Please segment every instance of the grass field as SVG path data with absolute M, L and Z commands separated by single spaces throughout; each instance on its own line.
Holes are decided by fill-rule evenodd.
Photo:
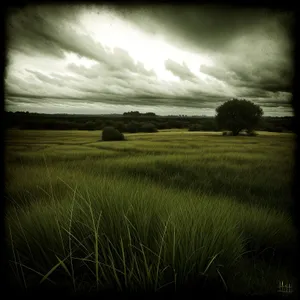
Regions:
M 112 142 L 100 142 L 101 131 L 33 131 L 11 130 L 6 133 L 6 219 L 11 271 L 11 281 L 20 286 L 28 288 L 39 284 L 53 286 L 62 284 L 76 291 L 90 291 L 114 288 L 121 290 L 175 290 L 192 283 L 199 287 L 204 286 L 245 293 L 277 293 L 278 281 L 295 282 L 291 270 L 296 241 L 296 233 L 290 216 L 292 172 L 294 164 L 294 138 L 292 134 L 268 133 L 260 132 L 257 137 L 231 136 L 225 137 L 216 132 L 161 131 L 153 134 L 125 134 L 126 141 Z

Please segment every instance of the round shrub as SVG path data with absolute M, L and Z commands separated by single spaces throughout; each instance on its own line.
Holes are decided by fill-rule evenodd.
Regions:
M 124 140 L 124 135 L 118 131 L 118 130 L 113 127 L 105 127 L 102 132 L 102 140 L 105 141 L 115 141 Z

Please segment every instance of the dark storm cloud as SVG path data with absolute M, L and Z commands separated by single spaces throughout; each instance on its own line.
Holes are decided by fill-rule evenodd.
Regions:
M 13 103 L 24 103 L 41 104 L 50 102 L 57 103 L 62 103 L 66 105 L 69 103 L 76 103 L 81 104 L 85 103 L 89 104 L 98 103 L 115 104 L 122 105 L 126 102 L 124 97 L 120 97 L 117 95 L 106 93 L 92 94 L 88 94 L 86 98 L 82 100 L 82 97 L 71 97 L 65 98 L 67 97 L 54 96 L 39 94 L 41 95 L 32 95 L 24 93 L 11 93 L 6 97 Z M 138 103 L 137 99 L 134 103 Z
M 85 77 L 91 79 L 99 77 L 104 72 L 105 68 L 102 64 L 97 65 L 93 66 L 90 68 L 88 68 L 84 66 L 79 66 L 74 63 L 70 63 L 72 64 L 68 64 L 67 69 L 83 77 Z
M 7 96 L 10 99 L 27 99 L 28 102 L 36 103 L 35 99 L 47 99 L 62 100 L 66 99 L 65 97 L 57 96 L 50 96 L 41 94 L 39 95 L 32 94 L 26 93 L 13 92 L 9 92 Z M 82 100 L 81 98 L 71 97 L 69 97 L 68 100 Z
M 218 105 L 221 104 L 224 100 L 224 97 L 222 97 L 212 96 L 208 94 L 204 94 L 203 93 L 202 98 L 198 98 L 181 95 L 177 95 L 172 97 L 170 96 L 155 96 L 151 95 L 139 94 L 140 95 L 136 95 L 133 99 L 138 99 L 141 101 L 146 101 L 144 102 L 151 106 L 158 105 L 167 105 L 179 107 L 183 107 L 206 108 L 215 108 L 217 104 Z M 230 98 L 226 99 L 225 100 L 230 100 L 228 99 Z
M 135 72 L 136 70 L 134 61 L 125 50 L 118 48 L 114 48 L 112 56 L 110 62 L 109 60 L 110 66 L 114 69 L 125 69 Z
M 74 20 L 71 20 L 68 12 L 65 7 L 61 9 L 50 7 L 52 9 L 36 7 L 31 7 L 15 13 L 10 16 L 7 21 L 8 41 L 8 45 L 11 50 L 18 50 L 24 53 L 30 54 L 37 52 L 43 55 L 53 55 L 59 58 L 64 58 L 63 50 L 75 53 L 81 56 L 106 64 L 112 69 L 127 69 L 133 72 L 139 73 L 140 72 L 145 75 L 154 75 L 155 72 L 146 70 L 141 62 L 136 65 L 128 53 L 124 50 L 119 48 L 115 48 L 113 53 L 107 52 L 101 44 L 94 41 L 92 37 L 86 34 L 79 33 L 66 23 L 67 20 L 72 21 L 76 25 L 76 13 Z M 66 14 L 61 14 L 63 10 Z
M 42 98 L 31 97 L 26 95 L 13 94 L 6 99 L 9 101 L 10 105 L 13 104 L 24 103 L 29 104 L 33 104 L 38 102 L 35 100 L 39 99 L 38 100 Z
M 26 69 L 26 71 L 34 75 L 38 79 L 42 82 L 43 82 L 59 86 L 61 87 L 65 86 L 65 83 L 62 82 L 62 80 L 45 75 L 39 72 Z
M 293 24 L 293 20 L 290 13 L 282 13 L 268 9 L 256 9 L 243 6 L 237 7 L 222 5 L 215 6 L 211 5 L 170 5 L 136 6 L 110 6 L 110 8 L 121 16 L 137 24 L 146 31 L 152 34 L 162 35 L 174 44 L 189 49 L 197 50 L 202 49 L 211 52 L 225 50 L 235 37 L 251 33 L 258 28 L 269 25 L 266 29 L 271 34 L 276 34 L 275 29 L 269 24 L 278 23 L 286 35 L 290 35 L 289 29 Z
M 235 81 L 234 85 L 238 87 L 240 86 L 243 87 L 250 87 L 263 89 L 267 91 L 276 92 L 292 92 L 293 72 L 293 68 L 286 63 L 281 65 L 278 62 L 274 61 L 273 63 L 267 63 L 267 62 L 260 64 L 259 63 L 248 66 L 241 63 L 237 66 L 233 65 L 228 65 L 227 68 L 230 71 L 235 74 L 233 80 Z
M 118 48 L 116 48 L 113 54 L 107 54 L 107 61 L 95 64 L 91 67 L 79 66 L 73 63 L 68 65 L 67 68 L 71 71 L 83 77 L 91 79 L 99 77 L 109 76 L 113 77 L 116 76 L 120 78 L 125 78 L 129 75 L 128 71 L 142 75 L 147 76 L 155 76 L 155 72 L 153 70 L 147 71 L 144 66 L 140 61 L 136 65 L 133 60 L 126 51 Z
M 82 78 L 87 78 L 88 82 L 81 82 L 71 85 L 67 85 L 65 80 L 57 79 L 55 81 L 55 76 L 50 77 L 44 75 L 39 72 L 27 70 L 27 72 L 35 75 L 38 79 L 55 85 L 59 80 L 65 84 L 71 91 L 83 93 L 77 96 L 70 96 L 74 93 L 69 93 L 64 96 L 55 96 L 48 92 L 46 94 L 43 89 L 34 89 L 35 85 L 30 89 L 24 89 L 25 81 L 19 85 L 18 92 L 14 86 L 9 85 L 7 88 L 7 96 L 11 97 L 15 96 L 27 98 L 26 102 L 31 101 L 33 103 L 38 100 L 44 102 L 48 99 L 52 99 L 52 101 L 56 101 L 65 99 L 66 103 L 71 100 L 80 103 L 84 101 L 88 103 L 100 103 L 124 105 L 131 104 L 131 105 L 166 106 L 205 108 L 214 109 L 223 102 L 230 99 L 230 97 L 225 97 L 223 93 L 215 94 L 211 92 L 202 90 L 201 86 L 195 85 L 186 90 L 182 87 L 180 88 L 179 83 L 175 83 L 177 89 L 170 83 L 166 86 L 160 86 L 154 79 L 148 78 L 134 77 L 130 72 L 122 79 L 117 75 L 124 74 L 117 71 L 115 72 L 104 74 L 103 78 L 95 77 L 91 79 L 89 72 L 98 74 L 99 65 L 94 65 L 95 70 L 77 66 L 76 73 L 83 74 Z M 284 106 L 285 101 L 277 99 L 273 102 L 267 99 L 258 101 L 262 106 L 272 106 Z M 35 90 L 35 94 L 29 92 Z M 169 89 L 173 87 L 173 92 Z M 19 80 L 18 83 L 23 82 Z
M 198 78 L 190 71 L 190 70 L 184 62 L 183 65 L 169 59 L 165 61 L 165 66 L 167 70 L 171 71 L 174 75 L 178 77 L 182 80 L 193 80 Z
M 51 55 L 60 58 L 64 58 L 64 52 L 63 54 L 64 47 L 61 47 L 62 42 L 64 44 L 72 39 L 72 32 L 69 33 L 62 29 L 61 22 L 71 16 L 71 11 L 75 12 L 75 9 L 70 8 L 68 15 L 64 14 L 66 7 L 44 6 L 29 6 L 18 10 L 13 10 L 9 12 L 6 25 L 7 29 L 8 45 L 9 49 L 19 50 L 24 53 L 31 54 L 34 52 L 40 53 L 44 55 Z
M 41 58 L 48 56 L 63 60 L 67 51 L 95 61 L 94 66 L 86 67 L 70 64 L 66 68 L 72 75 L 54 72 L 45 75 L 42 69 L 26 67 L 27 73 L 33 76 L 14 76 L 19 69 L 15 68 L 6 81 L 6 94 L 11 103 L 23 100 L 27 103 L 51 99 L 55 101 L 74 101 L 92 103 L 125 104 L 140 105 L 189 107 L 214 109 L 218 105 L 232 97 L 247 98 L 267 108 L 288 108 L 292 90 L 293 70 L 292 52 L 293 44 L 289 31 L 294 22 L 291 14 L 275 12 L 268 10 L 234 9 L 226 7 L 196 6 L 158 6 L 139 8 L 110 7 L 121 16 L 138 26 L 143 31 L 162 38 L 171 45 L 201 55 L 208 56 L 213 62 L 214 66 L 200 65 L 200 71 L 212 77 L 207 83 L 191 72 L 185 62 L 179 63 L 167 58 L 164 67 L 179 78 L 181 82 L 171 83 L 159 81 L 153 70 L 146 70 L 141 62 L 135 62 L 125 49 L 115 48 L 112 52 L 105 50 L 104 46 L 94 40 L 78 21 L 81 7 L 75 6 L 52 6 L 29 7 L 21 11 L 15 10 L 7 21 L 9 59 L 18 52 L 28 56 Z
M 242 88 L 240 89 L 239 90 L 239 97 L 242 98 L 260 98 L 269 97 L 271 96 L 270 92 L 257 88 Z
M 140 76 L 136 77 L 134 72 L 127 69 L 121 70 L 112 70 L 105 65 L 101 64 L 96 64 L 90 67 L 78 66 L 75 64 L 68 64 L 67 69 L 82 77 L 90 80 L 80 85 L 74 86 L 73 84 L 73 89 L 80 91 L 92 92 L 97 93 L 113 86 L 121 88 L 120 92 L 124 92 L 124 88 L 127 89 L 125 93 L 139 92 L 139 85 L 141 89 L 145 89 L 145 84 L 152 83 L 158 85 L 155 77 Z M 145 72 L 141 72 L 140 75 L 146 75 Z M 148 71 L 147 75 L 151 75 L 153 73 Z M 138 68 L 142 67 L 137 65 L 137 69 Z
M 115 47 L 113 51 L 113 53 L 110 53 L 107 58 L 106 63 L 112 71 L 121 70 L 128 70 L 134 73 L 137 73 L 142 75 L 151 76 L 155 76 L 155 72 L 152 70 L 146 70 L 144 66 L 141 62 L 135 63 L 133 59 L 129 54 L 128 52 L 123 49 L 116 47 Z
M 76 82 L 80 81 L 80 80 L 72 76 L 66 74 L 62 75 L 57 73 L 51 72 L 53 73 L 50 73 L 51 76 L 60 80 L 63 80 L 64 82 L 68 81 L 69 82 L 75 81 Z
M 260 99 L 256 100 L 256 103 L 264 107 L 291 107 L 291 99 L 285 100 L 287 99 L 279 98 L 271 98 L 267 99 Z
M 85 86 L 78 88 L 78 91 L 85 92 L 84 99 L 80 96 L 76 97 L 55 96 L 39 91 L 39 93 L 35 94 L 24 92 L 7 91 L 6 96 L 12 101 L 16 101 L 30 103 L 40 103 L 49 99 L 53 101 L 65 100 L 66 102 L 71 101 L 75 101 L 79 103 L 83 101 L 87 103 L 100 103 L 124 105 L 130 104 L 131 105 L 139 105 L 158 106 L 162 105 L 184 107 L 207 108 L 214 108 L 216 105 L 224 100 L 224 96 L 217 96 L 207 93 L 199 91 L 196 97 L 196 92 L 190 96 L 178 93 L 173 95 L 171 94 L 167 95 L 162 92 L 164 91 L 156 91 L 154 92 L 150 89 L 138 88 L 134 88 L 134 92 L 130 95 L 118 90 L 120 87 L 116 85 L 112 85 L 105 87 L 99 87 L 95 86 L 87 87 Z M 116 86 L 117 90 L 113 90 Z
M 238 64 L 222 63 L 225 65 L 222 67 L 218 66 L 216 67 L 201 65 L 200 70 L 203 73 L 211 76 L 217 79 L 235 87 L 240 88 L 238 87 L 253 88 L 253 93 L 254 95 L 258 89 L 263 94 L 265 90 L 265 92 L 292 92 L 293 69 L 285 69 L 282 65 L 282 67 L 275 64 L 271 65 L 266 64 L 264 65 L 258 64 L 248 65 L 250 64 L 242 61 Z
M 192 96 L 177 95 L 175 96 L 161 96 L 148 93 L 135 93 L 135 95 L 130 96 L 116 93 L 116 92 L 105 93 L 104 91 L 97 91 L 93 90 L 86 94 L 84 98 L 80 97 L 64 97 L 39 94 L 40 95 L 33 95 L 26 93 L 9 93 L 7 98 L 10 99 L 10 104 L 15 103 L 39 104 L 48 103 L 62 103 L 62 100 L 66 105 L 69 103 L 76 103 L 81 104 L 85 103 L 90 104 L 96 103 L 100 104 L 121 105 L 144 105 L 156 107 L 163 106 L 172 106 L 180 108 L 188 107 L 192 107 L 195 109 L 211 109 L 213 110 L 218 106 L 231 98 L 227 97 L 201 93 L 198 97 Z M 265 101 L 258 101 L 258 104 L 262 107 L 265 112 L 276 113 L 276 109 L 280 109 L 277 112 L 283 111 L 290 112 L 292 107 L 287 102 L 275 100 L 267 100 Z
M 108 54 L 100 43 L 95 42 L 90 36 L 84 34 L 80 34 L 70 27 L 64 26 L 61 22 L 57 23 L 50 19 L 48 20 L 42 16 L 36 15 L 33 19 L 36 21 L 32 23 L 30 19 L 26 19 L 27 23 L 22 25 L 23 28 L 21 34 L 24 44 L 29 46 L 31 50 L 39 52 L 43 54 L 53 53 L 61 53 L 65 51 L 76 53 L 87 58 L 101 62 L 107 62 L 109 58 Z M 20 41 L 12 43 L 12 47 L 20 45 Z M 19 28 L 15 25 L 14 30 L 15 31 Z M 14 36 L 15 32 L 10 35 Z M 62 55 L 58 56 L 62 58 Z
M 259 104 L 264 108 L 266 107 L 281 108 L 285 107 L 286 108 L 291 108 L 291 104 L 289 103 L 283 102 L 285 103 L 270 102 L 267 102 L 263 103 L 256 103 Z
M 205 74 L 209 75 L 219 80 L 224 81 L 228 81 L 232 80 L 235 75 L 235 73 L 227 71 L 226 69 L 218 66 L 208 66 L 203 64 L 203 65 L 200 66 L 200 71 Z
M 214 67 L 202 65 L 200 71 L 234 87 L 237 95 L 244 88 L 252 89 L 251 95 L 258 94 L 262 95 L 269 92 L 292 92 L 292 87 L 294 66 L 293 61 L 294 44 L 292 31 L 295 24 L 294 15 L 290 12 L 284 12 L 267 9 L 257 9 L 245 7 L 234 8 L 227 6 L 218 6 L 200 5 L 192 6 L 161 5 L 150 7 L 133 7 L 129 9 L 117 7 L 112 7 L 118 14 L 137 24 L 146 31 L 154 35 L 163 36 L 165 40 L 182 48 L 204 54 L 208 54 L 216 63 Z

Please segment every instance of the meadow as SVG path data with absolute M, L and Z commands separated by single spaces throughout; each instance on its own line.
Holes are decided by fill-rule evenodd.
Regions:
M 10 279 L 12 286 L 27 288 L 38 286 L 54 287 L 62 285 L 75 292 L 113 289 L 123 291 L 178 291 L 186 286 L 248 294 L 276 293 L 279 281 L 295 283 L 292 270 L 296 241 L 296 234 L 291 215 L 291 191 L 294 163 L 294 134 L 258 132 L 257 137 L 237 136 L 224 136 L 219 132 L 189 132 L 185 130 L 161 130 L 156 133 L 125 134 L 126 141 L 110 142 L 101 142 L 101 131 L 63 131 L 9 130 L 6 134 L 5 165 L 6 171 L 5 182 L 7 243 L 10 257 Z

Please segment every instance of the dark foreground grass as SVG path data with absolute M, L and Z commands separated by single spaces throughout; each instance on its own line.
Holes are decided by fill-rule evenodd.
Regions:
M 127 135 L 127 141 L 115 142 L 97 142 L 100 132 L 56 132 L 14 131 L 7 134 L 6 177 L 6 194 L 7 202 L 6 223 L 12 285 L 29 289 L 36 286 L 48 286 L 52 288 L 62 285 L 74 292 L 88 292 L 111 289 L 122 291 L 177 291 L 191 283 L 198 288 L 205 287 L 211 291 L 220 290 L 245 293 L 276 293 L 279 281 L 294 282 L 292 268 L 296 239 L 289 209 L 291 202 L 290 188 L 293 163 L 293 136 L 283 134 L 252 137 L 223 137 L 198 133 L 171 132 L 151 134 Z

